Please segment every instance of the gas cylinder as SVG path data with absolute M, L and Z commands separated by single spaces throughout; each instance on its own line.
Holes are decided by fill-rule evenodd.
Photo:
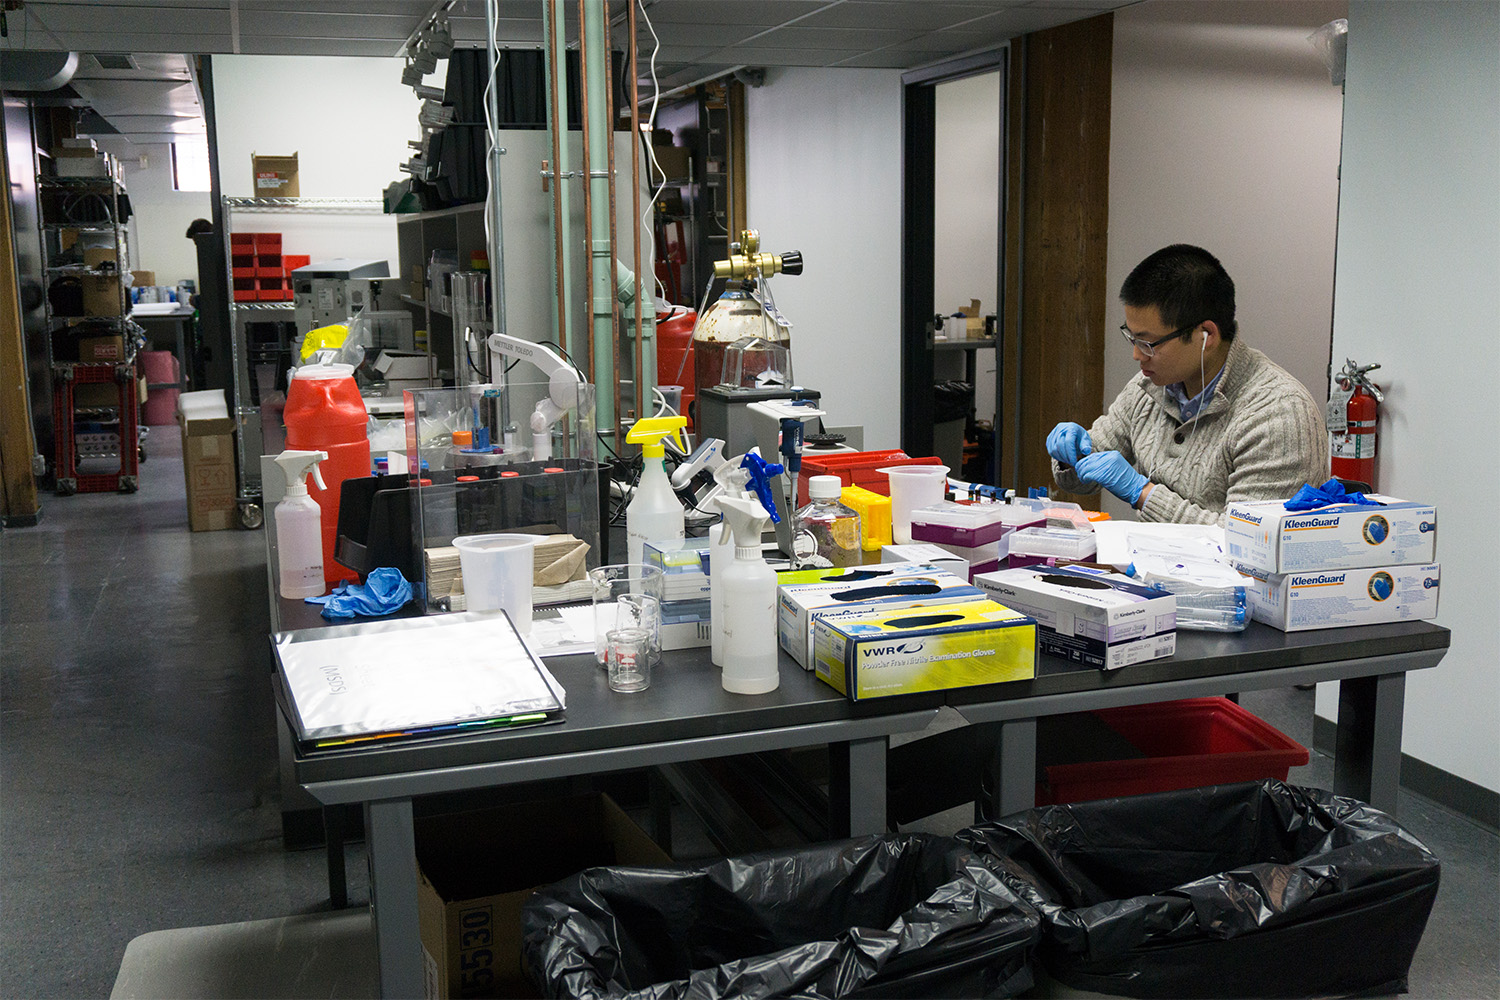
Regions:
M 371 470 L 371 456 L 367 432 L 368 414 L 348 364 L 306 365 L 295 371 L 289 383 L 284 415 L 287 450 L 326 451 L 329 457 L 320 465 L 326 489 L 309 486 L 309 493 L 320 507 L 325 579 L 330 585 L 340 580 L 357 580 L 359 574 L 334 561 L 341 484 L 345 479 L 369 477 Z

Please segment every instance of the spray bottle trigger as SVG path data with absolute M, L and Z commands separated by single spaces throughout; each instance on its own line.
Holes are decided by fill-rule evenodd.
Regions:
M 321 474 L 320 469 L 322 458 L 312 464 L 310 470 L 313 479 L 316 481 L 318 489 L 326 491 L 328 488 Z

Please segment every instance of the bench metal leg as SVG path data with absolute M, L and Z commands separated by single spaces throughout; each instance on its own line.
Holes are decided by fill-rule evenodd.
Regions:
M 1341 680 L 1339 690 L 1338 724 L 1335 752 L 1334 790 L 1338 794 L 1360 799 L 1393 816 L 1397 811 L 1400 778 L 1405 674 L 1395 673 Z
M 379 965 L 380 995 L 389 998 L 412 998 L 426 995 L 419 938 L 418 881 L 415 853 L 412 805 L 410 798 L 365 803 L 366 842 L 369 856 L 371 905 Z

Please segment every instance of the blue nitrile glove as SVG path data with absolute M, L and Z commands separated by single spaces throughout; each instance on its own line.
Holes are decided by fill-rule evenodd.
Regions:
M 1046 438 L 1046 448 L 1049 455 L 1063 465 L 1076 466 L 1080 458 L 1092 453 L 1092 443 L 1087 431 L 1077 423 L 1064 422 L 1056 425 Z
M 322 616 L 327 619 L 348 618 L 359 616 L 382 616 L 399 610 L 412 599 L 412 587 L 395 567 L 383 567 L 369 572 L 364 585 L 342 582 L 328 595 L 306 598 L 305 603 L 323 604 Z
M 1141 474 L 1117 451 L 1107 451 L 1085 455 L 1074 464 L 1075 474 L 1082 480 L 1096 484 L 1133 506 L 1137 503 L 1142 491 L 1148 482 L 1147 477 Z
M 1307 483 L 1301 487 L 1296 495 L 1283 504 L 1288 511 L 1305 511 L 1336 504 L 1366 505 L 1383 505 L 1378 501 L 1370 500 L 1362 492 L 1346 492 L 1342 483 L 1336 478 L 1331 478 L 1317 488 Z

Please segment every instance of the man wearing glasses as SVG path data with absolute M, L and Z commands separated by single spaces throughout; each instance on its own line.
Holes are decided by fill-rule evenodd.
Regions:
M 1126 322 L 1119 327 L 1141 369 L 1088 430 L 1075 423 L 1059 423 L 1046 438 L 1056 483 L 1065 490 L 1086 494 L 1104 488 L 1140 511 L 1142 520 L 1218 524 L 1229 501 L 1291 497 L 1304 483 L 1321 484 L 1330 475 L 1327 433 L 1321 410 L 1303 384 L 1260 352 L 1237 341 L 1233 282 L 1218 260 L 1202 248 L 1181 244 L 1158 250 L 1135 267 L 1121 288 Z

